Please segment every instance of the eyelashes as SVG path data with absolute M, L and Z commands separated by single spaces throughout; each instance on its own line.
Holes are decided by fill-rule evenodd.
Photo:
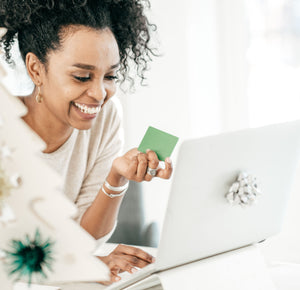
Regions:
M 116 76 L 106 76 L 105 78 L 109 80 L 118 80 L 118 77 Z
M 75 79 L 81 82 L 86 82 L 90 80 L 90 77 L 82 77 L 74 76 Z
M 81 82 L 83 82 L 83 83 L 88 81 L 92 79 L 89 77 L 85 77 L 73 76 L 75 79 Z M 114 81 L 119 79 L 118 78 L 117 76 L 105 76 L 105 80 L 106 79 L 110 81 Z

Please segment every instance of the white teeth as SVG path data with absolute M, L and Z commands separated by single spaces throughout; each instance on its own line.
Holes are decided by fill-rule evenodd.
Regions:
M 81 111 L 82 112 L 88 114 L 95 114 L 100 112 L 101 108 L 100 106 L 96 107 L 91 107 L 93 108 L 88 107 L 85 105 L 84 105 L 74 102 L 75 106 L 79 108 Z

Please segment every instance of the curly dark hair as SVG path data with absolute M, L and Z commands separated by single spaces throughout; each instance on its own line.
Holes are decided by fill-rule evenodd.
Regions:
M 150 24 L 144 13 L 144 8 L 150 8 L 149 0 L 21 0 L 0 0 L 0 27 L 7 27 L 7 32 L 4 37 L 0 40 L 0 47 L 2 46 L 5 52 L 6 61 L 11 64 L 14 64 L 11 54 L 11 48 L 17 38 L 22 58 L 25 62 L 26 53 L 31 52 L 35 54 L 43 64 L 47 67 L 47 56 L 49 52 L 60 48 L 65 30 L 71 25 L 82 25 L 96 29 L 100 29 L 108 28 L 113 32 L 118 44 L 120 56 L 120 68 L 119 72 L 122 78 L 120 81 L 124 82 L 127 78 L 133 86 L 135 80 L 129 76 L 129 61 L 133 60 L 135 64 L 137 73 L 143 83 L 145 78 L 144 74 L 148 67 L 148 62 L 152 60 L 152 56 L 156 54 L 149 44 L 151 31 L 156 31 L 156 25 Z

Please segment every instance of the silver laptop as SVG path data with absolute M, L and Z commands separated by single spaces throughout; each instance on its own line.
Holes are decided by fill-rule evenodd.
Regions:
M 172 184 L 161 236 L 155 263 L 148 266 L 118 282 L 111 285 L 108 289 L 122 289 L 154 273 L 202 259 L 261 241 L 279 232 L 281 228 L 299 157 L 300 149 L 300 121 L 290 122 L 195 139 L 185 140 L 181 143 L 179 150 L 172 180 Z

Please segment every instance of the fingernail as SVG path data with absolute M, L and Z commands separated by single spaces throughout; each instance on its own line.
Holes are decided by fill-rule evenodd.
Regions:
M 152 150 L 148 149 L 147 148 L 146 153 L 148 153 Z
M 172 163 L 172 159 L 171 161 L 170 157 L 167 157 L 165 161 L 170 164 Z
M 120 281 L 122 279 L 119 277 L 115 277 L 114 280 L 116 281 Z
M 131 273 L 136 273 L 138 270 L 139 269 L 133 268 L 131 269 Z
M 155 257 L 152 257 L 152 262 L 153 264 L 156 260 Z

